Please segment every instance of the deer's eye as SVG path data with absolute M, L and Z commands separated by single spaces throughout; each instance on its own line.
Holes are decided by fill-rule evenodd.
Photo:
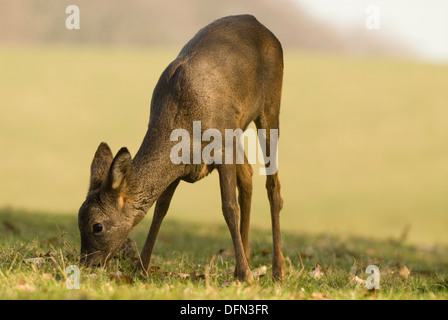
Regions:
M 95 233 L 100 233 L 102 231 L 103 227 L 100 223 L 95 223 L 97 224 L 94 224 L 92 228 L 94 234 Z

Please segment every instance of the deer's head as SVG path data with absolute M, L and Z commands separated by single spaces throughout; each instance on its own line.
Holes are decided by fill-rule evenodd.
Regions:
M 78 213 L 78 222 L 81 238 L 81 261 L 91 265 L 103 264 L 110 260 L 118 251 L 132 228 L 145 216 L 135 209 L 132 191 L 133 175 L 133 167 L 131 155 L 126 148 L 122 148 L 114 158 L 110 149 L 106 143 L 101 143 L 96 152 L 91 165 L 91 174 L 88 194 Z

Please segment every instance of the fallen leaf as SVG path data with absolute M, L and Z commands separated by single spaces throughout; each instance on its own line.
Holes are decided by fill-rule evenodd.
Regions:
M 26 293 L 31 293 L 35 291 L 36 290 L 35 287 L 26 282 L 26 280 L 22 279 L 20 279 L 17 284 L 16 288 L 21 291 L 28 292 Z
M 350 273 L 348 277 L 350 282 L 350 283 L 354 284 L 363 285 L 367 282 L 356 275 L 358 270 L 358 265 L 356 265 L 356 260 L 350 271 Z
M 400 268 L 399 273 L 400 277 L 401 277 L 405 279 L 409 278 L 411 272 L 409 268 L 406 266 L 404 265 Z
M 316 264 L 315 268 L 311 273 L 310 271 L 310 276 L 316 279 L 322 278 L 323 274 L 321 271 L 322 268 L 321 267 L 319 264 Z
M 318 300 L 331 300 L 333 299 L 323 293 L 319 292 L 315 293 L 312 293 L 311 296 L 313 299 Z
M 178 277 L 182 279 L 185 279 L 190 278 L 190 274 L 186 273 L 182 273 L 182 272 L 178 274 Z
M 252 271 L 252 275 L 255 279 L 256 278 L 263 276 L 265 274 L 266 274 L 268 268 L 266 267 L 268 266 L 262 266 L 257 268 L 253 270 Z
M 36 257 L 34 258 L 28 258 L 23 260 L 25 263 L 40 266 L 45 263 L 45 260 L 47 260 L 43 257 Z
M 206 278 L 205 274 L 198 274 L 195 272 L 194 271 L 191 275 L 191 279 L 193 280 L 197 280 L 200 279 L 205 280 Z
M 109 275 L 109 280 L 114 280 L 116 283 L 121 284 L 129 284 L 133 283 L 133 279 L 132 277 L 128 275 L 124 275 L 122 272 L 118 271 L 116 273 L 112 272 Z
M 155 265 L 151 265 L 149 268 L 149 270 L 151 273 L 155 273 L 159 271 L 160 269 L 160 267 Z
M 364 285 L 366 282 L 366 281 L 353 274 L 350 274 L 349 277 L 349 281 L 353 284 L 355 283 L 360 285 Z

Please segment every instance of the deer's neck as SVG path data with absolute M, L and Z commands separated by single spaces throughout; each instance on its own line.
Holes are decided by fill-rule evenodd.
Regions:
M 133 174 L 134 178 L 133 186 L 134 190 L 134 202 L 137 210 L 142 211 L 146 214 L 154 203 L 167 188 L 173 182 L 183 175 L 184 170 L 183 166 L 173 164 L 170 159 L 170 152 L 169 145 L 163 142 L 164 139 L 150 138 L 151 134 L 147 134 L 139 150 L 133 160 L 134 168 Z

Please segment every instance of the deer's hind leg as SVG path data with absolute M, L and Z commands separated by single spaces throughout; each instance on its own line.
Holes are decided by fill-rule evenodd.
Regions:
M 280 220 L 280 212 L 283 206 L 283 200 L 280 193 L 280 182 L 278 176 L 278 172 L 275 168 L 275 173 L 271 173 L 267 172 L 266 179 L 266 187 L 270 205 L 272 227 L 273 247 L 273 252 L 272 273 L 273 279 L 278 280 L 284 279 L 285 273 L 285 262 L 282 251 L 281 243 Z M 275 146 L 271 144 L 271 129 L 278 130 L 279 128 L 279 99 L 277 104 L 273 104 L 271 109 L 265 109 L 255 121 L 257 128 L 266 130 L 265 141 L 259 141 L 266 144 L 266 149 L 263 151 L 267 153 L 266 156 L 270 157 L 272 162 L 277 151 L 270 148 Z M 267 169 L 273 163 L 270 163 L 265 165 Z

